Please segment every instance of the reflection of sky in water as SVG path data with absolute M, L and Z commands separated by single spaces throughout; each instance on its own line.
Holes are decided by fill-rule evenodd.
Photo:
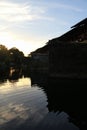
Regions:
M 68 118 L 69 117 L 66 113 L 62 112 L 52 113 L 54 112 L 49 112 L 47 106 L 47 98 L 43 90 L 39 88 L 35 85 L 34 87 L 29 86 L 32 85 L 29 83 L 31 83 L 29 78 L 22 78 L 24 79 L 19 79 L 19 81 L 14 83 L 10 83 L 8 80 L 6 83 L 1 84 L 0 89 L 0 130 L 11 130 L 9 129 L 16 130 L 25 130 L 23 129 L 29 130 L 27 129 L 34 130 L 42 130 L 46 129 L 51 130 L 56 129 L 54 130 L 78 130 L 78 128 L 74 125 L 71 123 L 69 123 Z M 54 127 L 55 125 L 55 128 Z
M 28 119 L 33 119 L 33 114 L 34 115 L 36 115 L 35 113 L 37 113 L 37 115 L 34 119 L 33 121 L 36 123 L 37 122 L 43 118 L 46 112 L 47 114 L 48 110 L 46 107 L 47 103 L 46 101 L 46 97 L 43 91 L 36 86 L 35 86 L 31 88 L 31 82 L 30 78 L 21 78 L 23 79 L 19 79 L 18 82 L 12 82 L 6 81 L 6 82 L 1 84 L 0 87 L 0 125 L 4 127 L 5 127 L 6 124 L 9 124 L 9 122 L 13 121 L 15 125 L 19 126 L 19 125 L 23 123 Z M 42 112 L 42 108 L 43 110 L 45 107 L 45 111 Z M 39 118 L 37 119 L 35 119 L 38 115 Z
M 1 94 L 6 94 L 6 93 L 12 92 L 12 91 L 17 91 L 18 89 L 21 89 L 21 87 L 25 88 L 26 85 L 27 87 L 31 87 L 31 79 L 30 78 L 25 78 L 23 77 L 23 78 L 18 79 L 17 81 L 16 80 L 13 80 L 10 82 L 8 79 L 7 81 L 1 84 L 0 84 L 0 92 Z M 17 90 L 16 89 L 17 89 Z
M 22 119 L 27 119 L 28 117 L 27 112 L 26 112 L 29 108 L 24 107 L 23 104 L 10 104 L 12 103 L 8 104 L 6 111 L 3 106 L 2 108 L 1 106 L 2 113 L 0 113 L 0 119 L 1 117 L 0 121 L 0 125 L 5 123 L 13 119 L 18 117 Z M 4 109 L 4 113 L 3 111 Z

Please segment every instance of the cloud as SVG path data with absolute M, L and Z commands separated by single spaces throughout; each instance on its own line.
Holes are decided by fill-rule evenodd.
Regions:
M 31 20 L 33 18 L 32 15 L 29 14 L 30 10 L 29 5 L 28 7 L 24 5 L 10 3 L 2 2 L 0 2 L 0 18 L 7 21 L 13 22 L 18 21 Z
M 66 10 L 69 10 L 77 12 L 83 12 L 83 9 L 80 8 L 74 5 L 65 4 L 65 3 L 54 2 L 50 2 L 50 5 L 48 2 L 44 3 L 44 5 L 48 8 L 54 8 Z
M 19 3 L 3 2 L 0 2 L 0 19 L 8 22 L 16 22 L 25 21 L 29 21 L 34 20 L 40 18 L 40 15 L 44 13 L 46 11 L 44 9 L 40 8 L 34 6 L 34 7 L 28 3 L 29 4 L 25 3 L 24 4 L 22 3 L 23 4 Z
M 0 113 L 0 125 L 4 125 L 6 123 L 14 119 L 18 119 L 19 117 L 20 121 L 22 120 L 25 120 L 29 118 L 29 116 L 27 112 L 30 109 L 22 104 L 13 104 L 13 103 L 10 103 L 7 105 L 7 108 L 6 111 L 5 111 L 3 106 L 1 107 L 1 113 Z M 4 110 L 4 112 L 2 112 L 2 110 Z M 16 123 L 20 123 L 20 122 L 16 122 Z M 21 122 L 22 123 L 22 122 Z
M 55 4 L 54 7 L 59 8 L 63 8 L 64 9 L 73 11 L 78 12 L 82 12 L 83 10 L 82 9 L 71 5 L 61 4 Z
M 4 21 L 5 22 L 17 22 L 32 21 L 40 19 L 42 20 L 53 21 L 54 19 L 55 18 L 51 16 L 47 13 L 50 11 L 50 13 L 52 8 L 55 9 L 55 8 L 63 10 L 68 10 L 76 12 L 81 12 L 84 11 L 80 8 L 79 7 L 62 3 L 54 2 L 50 2 L 50 3 L 46 1 L 42 2 L 43 1 L 39 2 L 37 0 L 36 4 L 35 2 L 31 2 L 29 1 L 28 3 L 24 2 L 18 2 L 20 3 L 16 2 L 17 3 L 9 1 L 8 2 L 4 1 L 1 0 L 0 3 L 0 21 L 1 21 L 0 23 Z

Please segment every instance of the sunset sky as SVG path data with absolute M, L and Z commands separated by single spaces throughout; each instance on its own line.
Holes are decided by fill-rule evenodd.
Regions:
M 23 51 L 25 55 L 26 55 L 38 48 L 44 46 L 47 41 L 52 39 L 53 38 L 57 37 L 70 30 L 70 27 L 87 17 L 87 0 L 0 0 L 0 44 L 1 44 L 5 45 L 8 49 L 12 47 L 16 47 L 21 51 Z

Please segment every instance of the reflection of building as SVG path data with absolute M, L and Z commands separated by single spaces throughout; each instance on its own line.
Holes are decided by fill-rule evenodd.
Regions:
M 66 112 L 69 116 L 69 120 L 82 130 L 86 130 L 87 128 L 87 109 L 86 100 L 87 96 L 86 93 L 86 89 L 85 85 L 87 85 L 87 81 L 85 80 L 79 81 L 81 80 L 75 81 L 77 80 L 52 80 L 52 79 L 48 81 L 48 86 L 46 86 L 44 87 L 44 91 L 46 92 L 48 100 L 48 107 L 49 111 L 51 111 L 58 112 L 56 111 L 62 112 L 62 111 Z M 75 87 L 73 86 L 78 85 Z M 71 85 L 72 83 L 72 87 Z
M 32 84 L 36 84 L 43 89 L 46 95 L 47 99 L 47 107 L 50 113 L 51 112 L 57 113 L 57 117 L 59 113 L 60 115 L 63 112 L 68 114 L 68 122 L 69 122 L 75 125 L 81 130 L 87 130 L 87 108 L 86 101 L 87 97 L 86 90 L 87 82 L 84 78 L 84 80 L 64 79 L 60 79 L 48 78 L 48 79 L 42 75 L 37 76 L 31 77 Z M 74 130 L 78 130 L 76 129 L 71 128 L 70 130 L 72 129 Z M 69 128 L 64 129 L 66 130 Z M 63 116 L 62 116 L 63 118 L 65 117 Z M 54 128 L 55 130 L 55 125 Z

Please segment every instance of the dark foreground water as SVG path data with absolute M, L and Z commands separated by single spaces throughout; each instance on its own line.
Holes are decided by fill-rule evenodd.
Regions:
M 3 82 L 0 82 L 0 130 L 79 130 L 79 129 L 83 130 L 87 130 L 87 108 L 86 106 L 87 102 L 86 93 L 87 95 L 86 89 L 87 85 L 85 84 L 86 80 L 78 83 L 78 82 L 67 80 L 53 80 L 51 79 L 46 81 L 42 80 L 26 78 L 23 77 L 17 80 L 10 80 L 12 81 L 7 80 Z

